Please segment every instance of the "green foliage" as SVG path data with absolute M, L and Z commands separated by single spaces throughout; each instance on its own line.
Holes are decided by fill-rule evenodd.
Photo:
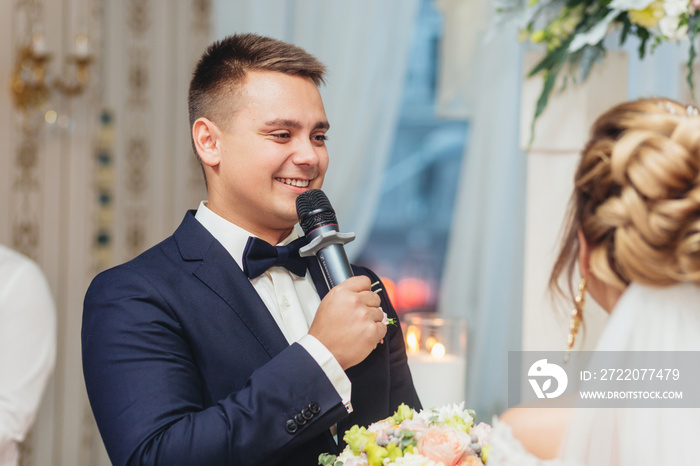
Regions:
M 337 463 L 336 464 L 337 457 L 338 456 L 326 453 L 322 453 L 324 454 L 319 455 L 318 461 L 318 465 L 321 466 L 335 466 L 343 464 L 339 462 Z
M 542 76 L 543 86 L 537 101 L 530 131 L 530 144 L 533 139 L 536 122 L 548 105 L 551 95 L 557 88 L 557 83 L 562 82 L 561 88 L 570 80 L 574 82 L 585 82 L 593 66 L 605 56 L 604 40 L 610 29 L 617 27 L 621 28 L 619 45 L 623 45 L 632 36 L 639 38 L 638 55 L 642 60 L 664 41 L 688 38 L 690 43 L 686 81 L 693 93 L 692 69 L 697 53 L 695 41 L 700 32 L 700 22 L 697 18 L 698 14 L 690 8 L 669 20 L 665 25 L 660 21 L 659 12 L 663 16 L 669 14 L 657 3 L 652 3 L 642 10 L 625 10 L 611 8 L 612 0 L 530 0 L 526 6 L 519 0 L 500 0 L 499 14 L 516 20 L 526 18 L 528 23 L 522 26 L 519 37 L 546 46 L 546 54 L 528 73 L 528 77 Z

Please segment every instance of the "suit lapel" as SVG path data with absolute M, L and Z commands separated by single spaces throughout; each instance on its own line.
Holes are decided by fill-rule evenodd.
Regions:
M 183 259 L 187 261 L 200 261 L 201 263 L 192 273 L 205 284 L 225 302 L 237 315 L 259 342 L 271 358 L 289 346 L 286 339 L 251 283 L 228 252 L 194 217 L 194 212 L 190 210 L 174 235 Z

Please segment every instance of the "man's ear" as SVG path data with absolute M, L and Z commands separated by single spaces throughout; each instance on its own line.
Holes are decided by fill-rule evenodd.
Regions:
M 578 260 L 580 276 L 585 278 L 589 275 L 590 261 L 590 250 L 584 235 L 579 227 L 577 231 L 578 241 L 579 245 Z
M 201 117 L 194 122 L 192 129 L 192 135 L 195 147 L 202 162 L 205 166 L 214 167 L 220 163 L 221 159 L 221 148 L 220 141 L 221 132 L 215 124 L 207 118 Z

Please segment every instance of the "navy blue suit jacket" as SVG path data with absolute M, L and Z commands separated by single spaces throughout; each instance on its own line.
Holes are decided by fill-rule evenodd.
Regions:
M 352 383 L 353 414 L 348 415 L 336 391 L 314 359 L 298 344 L 289 345 L 248 279 L 221 244 L 195 218 L 191 210 L 173 236 L 129 262 L 96 276 L 85 297 L 82 334 L 83 371 L 90 401 L 101 435 L 114 465 L 244 465 L 267 464 L 314 465 L 320 453 L 339 450 L 328 429 L 338 422 L 339 437 L 353 424 L 365 425 L 391 415 L 400 403 L 421 407 L 410 376 L 400 327 L 390 325 L 384 341 L 362 363 L 346 371 Z M 319 288 L 320 270 L 313 257 L 309 268 Z M 390 317 L 397 317 L 384 292 L 381 305 Z M 375 282 L 378 278 L 368 269 L 355 268 L 355 273 L 367 275 Z

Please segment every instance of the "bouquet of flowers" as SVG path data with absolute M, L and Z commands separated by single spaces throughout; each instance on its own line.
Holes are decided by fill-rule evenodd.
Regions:
M 393 416 L 373 424 L 366 428 L 354 425 L 343 437 L 348 447 L 338 456 L 323 453 L 319 458 L 319 466 L 385 466 L 389 465 L 418 466 L 483 466 L 488 460 L 491 426 L 482 422 L 475 426 L 475 411 L 464 409 L 463 403 L 417 412 L 402 403 Z
M 652 52 L 663 41 L 690 40 L 687 81 L 692 91 L 692 64 L 696 56 L 695 40 L 700 30 L 700 0 L 497 0 L 495 26 L 515 21 L 520 31 L 520 40 L 546 45 L 547 52 L 545 57 L 529 72 L 529 76 L 543 74 L 544 85 L 536 107 L 534 122 L 544 111 L 559 74 L 563 69 L 569 77 L 582 82 L 586 79 L 594 63 L 600 60 L 605 54 L 604 39 L 612 29 L 620 29 L 620 45 L 630 36 L 636 36 L 639 40 L 638 54 L 642 59 L 648 50 Z

